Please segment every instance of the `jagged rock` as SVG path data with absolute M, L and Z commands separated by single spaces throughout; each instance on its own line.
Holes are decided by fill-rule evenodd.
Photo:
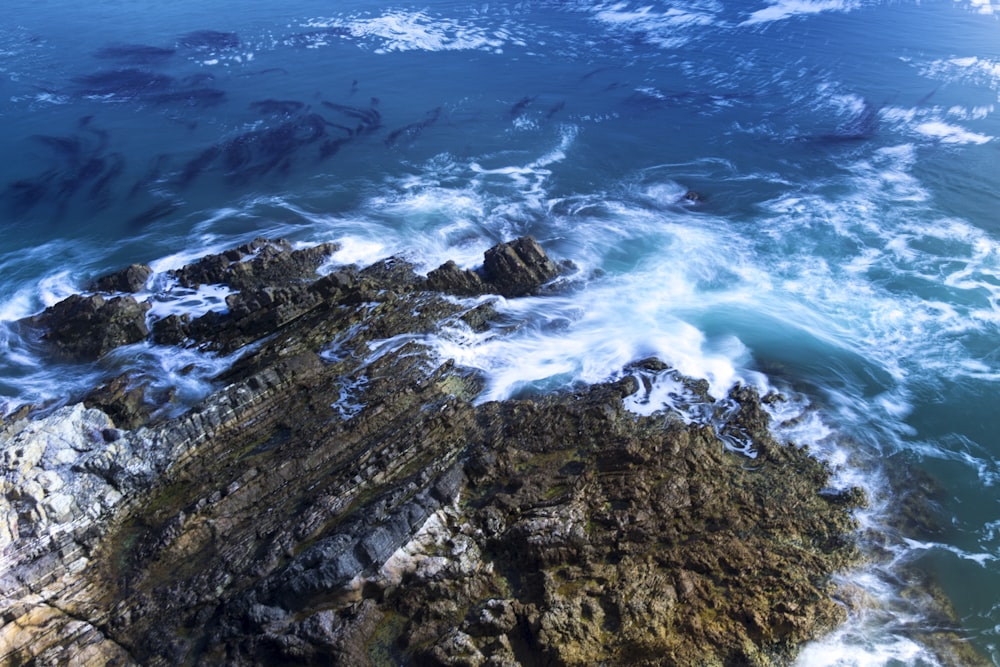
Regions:
M 136 293 L 144 288 L 147 280 L 153 272 L 150 266 L 143 264 L 132 264 L 124 269 L 97 279 L 87 288 L 92 291 L 109 292 L 121 292 Z
M 451 667 L 480 667 L 486 663 L 486 658 L 469 635 L 453 627 L 431 647 L 424 652 L 424 659 L 439 665 Z
M 183 345 L 188 341 L 189 337 L 188 327 L 191 321 L 189 314 L 170 314 L 152 323 L 152 336 L 154 341 L 159 344 L 166 345 Z
M 122 647 L 107 639 L 99 629 L 86 622 L 75 618 L 64 611 L 47 605 L 42 604 L 31 609 L 0 628 L 0 664 L 18 664 L 16 660 L 10 661 L 11 657 L 36 641 L 39 636 L 55 636 L 64 643 L 51 646 L 34 656 L 32 664 L 41 667 L 55 667 L 61 665 L 77 665 L 81 667 L 105 667 L 109 665 L 130 665 L 136 663 Z
M 485 252 L 483 267 L 479 272 L 461 269 L 451 260 L 427 274 L 427 284 L 430 289 L 463 296 L 495 293 L 510 298 L 527 295 L 535 292 L 545 283 L 559 276 L 563 271 L 545 253 L 539 244 L 531 237 L 523 237 L 510 242 L 497 244 Z
M 228 313 L 210 312 L 193 320 L 188 315 L 170 315 L 153 323 L 153 338 L 157 343 L 180 345 L 194 343 L 212 349 L 228 352 L 268 335 L 314 309 L 333 300 L 354 283 L 353 275 L 343 271 L 319 278 L 315 271 L 337 248 L 336 244 L 325 244 L 301 250 L 292 250 L 287 241 L 258 239 L 252 243 L 225 253 L 210 256 L 173 272 L 181 284 L 191 287 L 204 283 L 224 283 L 240 291 L 227 296 Z
M 140 303 L 130 296 L 122 296 L 106 299 L 100 295 L 88 296 L 73 295 L 46 309 L 41 313 L 24 321 L 31 326 L 43 330 L 42 338 L 63 355 L 73 359 L 84 360 L 97 359 L 116 347 L 138 342 L 145 339 L 149 333 L 145 317 L 150 307 L 150 303 Z
M 486 252 L 483 267 L 486 279 L 501 295 L 509 298 L 529 294 L 545 283 L 559 275 L 561 269 L 551 261 L 537 242 L 529 237 L 522 237 L 511 242 L 498 244 Z
M 470 296 L 482 294 L 488 291 L 481 277 L 476 272 L 466 269 L 460 269 L 454 261 L 450 260 L 427 274 L 427 284 L 430 289 L 463 296 Z
M 393 291 L 398 293 L 410 291 L 422 287 L 421 281 L 415 272 L 415 268 L 412 263 L 397 257 L 392 257 L 376 262 L 360 271 L 359 279 L 370 284 L 363 287 L 376 290 L 381 289 L 385 286 L 392 286 Z
M 196 287 L 201 284 L 226 284 L 236 290 L 259 289 L 295 282 L 311 281 L 316 278 L 316 270 L 340 247 L 334 243 L 326 243 L 295 251 L 289 242 L 283 239 L 271 240 L 259 238 L 250 243 L 220 254 L 207 256 L 195 263 L 172 272 L 180 284 L 189 287 Z

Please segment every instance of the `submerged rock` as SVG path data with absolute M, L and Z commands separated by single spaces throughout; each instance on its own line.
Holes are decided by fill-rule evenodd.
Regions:
M 481 273 L 440 270 L 423 279 L 401 259 L 317 276 L 332 247 L 296 251 L 283 242 L 260 241 L 177 270 L 175 277 L 186 284 L 224 282 L 241 291 L 229 301 L 229 313 L 154 323 L 158 340 L 243 352 L 208 399 L 178 417 L 152 420 L 143 408 L 142 377 L 122 376 L 89 395 L 87 403 L 114 414 L 76 404 L 44 416 L 4 422 L 0 450 L 6 470 L 0 514 L 0 546 L 6 567 L 0 575 L 0 664 L 51 663 L 83 650 L 96 663 L 167 665 L 371 664 L 496 665 L 685 664 L 760 665 L 788 663 L 799 644 L 837 625 L 846 613 L 834 600 L 831 575 L 857 560 L 852 512 L 861 496 L 825 493 L 830 471 L 803 450 L 773 440 L 758 396 L 750 388 L 734 388 L 718 425 L 688 423 L 667 411 L 643 418 L 625 410 L 623 400 L 641 387 L 634 377 L 537 398 L 476 404 L 484 382 L 476 373 L 436 358 L 416 340 L 445 326 L 488 327 L 490 304 L 441 295 L 492 292 L 511 297 L 534 292 L 561 272 L 533 240 L 523 238 L 488 251 Z M 755 466 L 725 446 L 734 434 L 754 440 Z M 665 370 L 659 360 L 644 360 L 636 369 Z

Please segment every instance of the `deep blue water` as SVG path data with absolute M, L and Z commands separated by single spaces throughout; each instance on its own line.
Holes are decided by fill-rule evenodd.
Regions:
M 994 406 L 1000 360 L 1000 8 L 989 0 L 874 3 L 841 0 L 758 2 L 562 2 L 393 4 L 364 2 L 88 2 L 11 0 L 0 36 L 0 318 L 12 322 L 81 289 L 90 278 L 139 260 L 162 270 L 260 235 L 281 235 L 301 243 L 337 240 L 343 245 L 334 261 L 357 264 L 400 253 L 429 270 L 450 257 L 471 266 L 493 242 L 534 234 L 552 255 L 578 265 L 578 286 L 564 295 L 501 304 L 505 316 L 522 324 L 515 335 L 499 338 L 457 330 L 426 342 L 445 356 L 484 370 L 492 381 L 482 400 L 612 377 L 633 360 L 656 353 L 686 374 L 707 378 L 718 396 L 739 380 L 796 397 L 778 418 L 805 415 L 779 432 L 832 461 L 843 483 L 863 483 L 875 502 L 860 519 L 883 534 L 889 554 L 844 579 L 871 595 L 872 607 L 802 655 L 804 665 L 936 665 L 918 631 L 929 623 L 920 602 L 902 600 L 896 576 L 903 564 L 922 569 L 949 594 L 971 642 L 1000 665 L 1000 416 Z M 75 388 L 134 364 L 155 370 L 164 383 L 179 383 L 181 399 L 196 400 L 224 360 L 138 345 L 88 366 L 54 365 L 3 324 L 0 335 L 0 408 L 65 399 Z M 937 481 L 940 525 L 932 531 L 883 526 L 896 502 L 888 482 L 923 472 Z M 208 292 L 157 303 L 155 313 L 222 307 L 220 293 Z M 669 377 L 653 395 L 636 397 L 632 408 L 646 412 L 671 401 Z

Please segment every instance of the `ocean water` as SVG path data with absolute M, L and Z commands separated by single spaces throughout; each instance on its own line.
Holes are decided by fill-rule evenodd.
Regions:
M 930 583 L 952 603 L 965 641 L 1000 666 L 1000 301 L 1000 7 L 991 0 L 869 2 L 858 0 L 535 1 L 496 3 L 261 2 L 7 0 L 0 40 L 0 411 L 26 403 L 56 403 L 125 367 L 144 367 L 190 403 L 211 389 L 210 377 L 231 360 L 139 343 L 91 365 L 46 360 L 12 323 L 84 288 L 90 279 L 136 261 L 155 267 L 149 294 L 170 287 L 165 270 L 264 234 L 303 244 L 338 241 L 337 264 L 363 264 L 396 253 L 429 270 L 449 258 L 471 267 L 493 243 L 526 234 L 577 267 L 570 288 L 555 296 L 500 302 L 507 336 L 453 330 L 423 342 L 438 353 L 487 374 L 483 401 L 618 377 L 630 362 L 656 354 L 684 374 L 705 379 L 719 398 L 737 381 L 783 392 L 790 400 L 773 408 L 779 436 L 809 446 L 836 467 L 838 484 L 862 484 L 873 502 L 860 518 L 870 561 L 842 579 L 863 603 L 835 633 L 806 647 L 801 665 L 931 665 L 940 664 L 926 636 L 943 621 L 921 590 Z M 661 373 L 628 403 L 638 413 L 676 405 L 693 419 L 706 418 L 671 373 Z M 223 287 L 156 296 L 155 315 L 225 308 Z M 897 518 L 908 497 L 930 508 L 920 521 Z

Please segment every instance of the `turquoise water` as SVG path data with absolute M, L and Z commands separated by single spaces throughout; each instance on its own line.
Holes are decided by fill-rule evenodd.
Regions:
M 932 623 L 920 602 L 900 600 L 900 568 L 915 566 L 945 588 L 973 644 L 1000 665 L 1000 417 L 994 407 L 1000 363 L 1000 7 L 987 0 L 972 2 L 568 2 L 379 4 L 367 2 L 88 2 L 12 0 L 0 36 L 0 346 L 0 407 L 6 412 L 23 402 L 61 401 L 96 379 L 139 364 L 193 401 L 210 389 L 206 379 L 228 360 L 138 345 L 90 365 L 58 365 L 44 358 L 8 324 L 83 288 L 90 278 L 139 260 L 162 270 L 260 235 L 282 235 L 300 243 L 340 241 L 336 262 L 357 264 L 400 253 L 427 270 L 450 258 L 471 266 L 496 241 L 531 233 L 553 255 L 579 267 L 573 289 L 558 296 L 501 303 L 503 315 L 522 326 L 509 338 L 450 331 L 426 344 L 491 378 L 483 400 L 616 376 L 628 362 L 656 353 L 688 375 L 706 378 L 720 397 L 738 380 L 795 397 L 784 410 L 802 417 L 780 432 L 832 461 L 843 483 L 863 483 L 875 501 L 862 520 L 885 533 L 882 557 L 846 578 L 879 603 L 803 653 L 803 665 L 937 664 L 918 632 Z M 938 525 L 887 529 L 883 523 L 922 473 L 934 478 Z M 222 307 L 220 293 L 208 292 L 157 302 L 157 313 Z M 660 390 L 634 400 L 634 410 L 647 412 L 672 400 L 666 376 Z

